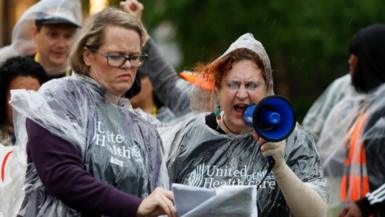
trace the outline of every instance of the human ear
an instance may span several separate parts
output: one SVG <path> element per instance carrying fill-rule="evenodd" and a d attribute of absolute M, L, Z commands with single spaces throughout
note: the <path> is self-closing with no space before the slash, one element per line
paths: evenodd
<path fill-rule="evenodd" d="M 351 75 L 353 75 L 359 59 L 358 58 L 356 55 L 352 54 L 351 54 L 348 60 L 349 67 L 349 71 Z"/>
<path fill-rule="evenodd" d="M 38 27 L 37 29 L 36 25 L 33 25 L 31 31 L 33 40 L 37 41 L 35 40 L 38 40 L 36 38 L 39 32 Z"/>
<path fill-rule="evenodd" d="M 85 65 L 90 66 L 93 58 L 94 58 L 93 52 L 91 50 L 87 48 L 83 48 L 82 55 L 83 60 L 85 64 Z"/>

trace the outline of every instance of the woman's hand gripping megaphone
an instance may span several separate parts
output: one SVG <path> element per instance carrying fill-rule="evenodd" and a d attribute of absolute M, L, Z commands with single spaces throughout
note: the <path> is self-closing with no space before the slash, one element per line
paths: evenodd
<path fill-rule="evenodd" d="M 255 132 L 251 132 L 253 137 L 258 143 L 261 147 L 261 152 L 263 156 L 267 159 L 271 168 L 273 172 L 277 170 L 279 170 L 279 168 L 285 164 L 284 156 L 285 152 L 286 144 L 286 140 L 284 140 L 277 142 L 269 142 L 265 140 L 261 137 Z"/>

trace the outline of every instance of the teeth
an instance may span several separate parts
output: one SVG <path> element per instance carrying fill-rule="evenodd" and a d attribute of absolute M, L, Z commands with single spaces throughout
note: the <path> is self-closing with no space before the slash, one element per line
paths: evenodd
<path fill-rule="evenodd" d="M 245 104 L 237 104 L 233 107 L 245 108 L 248 106 Z"/>
<path fill-rule="evenodd" d="M 239 112 L 242 112 L 246 109 L 247 105 L 245 104 L 236 104 L 235 106 L 234 104 L 234 109 Z"/>

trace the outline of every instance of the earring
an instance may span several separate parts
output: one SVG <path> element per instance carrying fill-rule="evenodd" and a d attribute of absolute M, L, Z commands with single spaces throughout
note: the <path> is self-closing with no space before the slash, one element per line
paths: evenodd
<path fill-rule="evenodd" d="M 214 114 L 215 114 L 217 126 L 216 124 L 216 130 L 219 130 L 220 128 L 219 123 L 221 119 L 221 108 L 219 103 L 216 103 L 215 108 Z"/>
<path fill-rule="evenodd" d="M 214 113 L 216 117 L 217 120 L 220 120 L 221 116 L 221 108 L 219 103 L 217 103 L 215 107 L 215 112 Z"/>

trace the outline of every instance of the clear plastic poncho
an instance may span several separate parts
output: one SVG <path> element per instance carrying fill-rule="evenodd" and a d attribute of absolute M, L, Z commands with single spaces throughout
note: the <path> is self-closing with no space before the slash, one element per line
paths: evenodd
<path fill-rule="evenodd" d="M 122 191 L 141 197 L 146 197 L 156 186 L 168 187 L 168 179 L 165 164 L 162 157 L 163 152 L 161 140 L 155 128 L 143 119 L 131 109 L 129 101 L 123 98 L 119 99 L 118 105 L 112 104 L 101 86 L 94 80 L 86 76 L 74 74 L 70 77 L 53 80 L 44 84 L 38 92 L 22 90 L 12 91 L 11 103 L 18 115 L 27 117 L 45 128 L 55 135 L 73 144 L 80 152 L 87 171 L 97 179 L 109 184 Z M 29 162 L 26 174 L 26 198 L 19 214 L 24 217 L 34 212 L 33 216 L 79 216 L 78 212 L 70 208 L 54 196 L 48 193 L 38 176 L 33 162 Z M 18 142 L 25 145 L 28 139 L 25 133 L 17 138 Z M 19 122 L 16 128 L 26 129 Z"/>
<path fill-rule="evenodd" d="M 0 143 L 0 166 L 1 170 L 0 179 L 0 216 L 7 216 L 11 217 L 15 216 L 18 212 L 24 196 L 23 189 L 25 179 L 26 159 L 26 155 L 25 151 L 23 151 L 21 146 L 4 146 Z"/>
<path fill-rule="evenodd" d="M 14 27 L 12 31 L 12 40 L 11 44 L 1 48 L 0 51 L 0 64 L 10 57 L 22 55 L 22 56 L 31 55 L 35 54 L 38 50 L 34 41 L 32 37 L 32 28 L 35 24 L 35 19 L 38 17 L 45 17 L 50 15 L 58 18 L 62 18 L 80 26 L 81 26 L 82 22 L 82 18 L 81 3 L 79 0 L 41 0 L 26 10 L 21 17 L 17 22 Z M 67 69 L 67 65 L 63 68 L 53 69 L 53 71 L 64 71 Z"/>
<path fill-rule="evenodd" d="M 206 113 L 187 116 L 184 122 L 178 121 L 174 128 L 169 130 L 162 129 L 161 133 L 162 139 L 168 150 L 167 165 L 171 182 L 206 188 L 216 188 L 223 185 L 259 185 L 257 196 L 257 203 L 259 217 L 276 216 L 292 216 L 273 174 L 267 174 L 268 164 L 266 159 L 261 153 L 259 144 L 249 133 L 237 135 L 222 134 L 211 128 L 205 122 Z M 287 164 L 301 180 L 325 198 L 325 181 L 322 176 L 320 161 L 313 137 L 298 125 L 286 141 L 285 159 Z M 254 38 L 252 34 L 246 33 L 238 38 L 218 59 L 239 48 L 246 48 L 259 55 L 266 69 L 266 95 L 274 95 L 272 72 L 268 56 L 262 44 Z M 197 103 L 203 107 L 211 104 L 215 100 L 213 91 L 211 97 L 201 91 L 197 91 L 192 97 L 198 97 Z M 266 179 L 262 179 L 267 173 Z"/>
<path fill-rule="evenodd" d="M 360 168 L 360 171 L 366 171 L 369 182 L 369 191 L 373 191 L 385 182 L 385 148 L 385 84 L 367 94 L 358 94 L 347 96 L 334 107 L 326 120 L 318 142 L 318 147 L 325 176 L 328 182 L 328 189 L 330 196 L 329 204 L 331 211 L 340 209 L 343 205 L 340 200 L 341 178 L 348 168 L 344 164 L 344 159 L 347 155 L 352 145 L 352 138 L 355 137 L 355 146 L 362 145 L 366 155 L 366 164 Z M 358 117 L 364 117 L 363 126 L 358 135 L 353 136 L 353 130 L 357 124 Z M 356 149 L 353 153 L 353 162 L 359 159 L 363 156 Z M 352 168 L 350 173 L 354 173 Z M 352 193 L 348 191 L 349 196 Z"/>
<path fill-rule="evenodd" d="M 154 93 L 161 101 L 165 105 L 174 113 L 176 117 L 182 116 L 186 114 L 191 111 L 190 106 L 191 85 L 186 81 L 180 78 L 174 68 L 169 64 L 168 64 L 160 50 L 156 45 L 152 39 L 149 39 L 143 49 L 144 53 L 148 54 L 148 59 L 144 63 L 139 69 L 141 71 L 147 74 L 151 80 L 154 89 Z"/>
<path fill-rule="evenodd" d="M 175 134 L 174 138 L 171 142 L 167 163 L 171 182 L 207 188 L 214 188 L 224 185 L 258 185 L 262 180 L 267 171 L 268 166 L 266 158 L 260 153 L 260 146 L 250 134 L 238 135 L 229 135 L 221 134 L 207 126 L 205 122 L 205 114 L 199 114 L 196 116 L 190 117 Z M 288 165 L 300 179 L 316 191 L 323 197 L 325 197 L 325 184 L 320 167 L 320 160 L 316 150 L 314 141 L 311 135 L 297 126 L 290 137 L 286 141 L 286 147 L 285 160 Z M 259 212 L 259 216 L 291 216 L 290 211 L 275 179 L 272 174 L 268 174 L 266 178 L 261 184 L 257 194 L 257 204 Z M 162 135 L 162 138 L 171 139 Z"/>
<path fill-rule="evenodd" d="M 317 100 L 315 102 L 311 107 L 304 118 L 302 126 L 307 130 L 312 133 L 316 140 L 317 141 L 320 135 L 324 125 L 325 121 L 333 107 L 339 102 L 346 96 L 350 96 L 355 94 L 356 92 L 353 87 L 351 83 L 351 78 L 350 74 L 347 74 L 333 81 Z"/>

